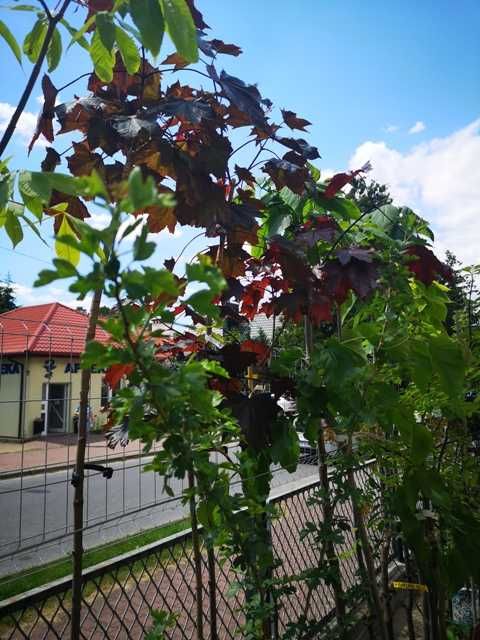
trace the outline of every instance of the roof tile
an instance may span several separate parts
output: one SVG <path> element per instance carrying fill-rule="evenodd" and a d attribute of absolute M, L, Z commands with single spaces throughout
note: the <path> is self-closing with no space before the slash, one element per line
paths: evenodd
<path fill-rule="evenodd" d="M 24 353 L 61 356 L 79 356 L 84 350 L 89 316 L 57 302 L 19 308 L 0 314 L 0 355 L 19 355 Z M 95 338 L 101 342 L 109 341 L 109 335 L 102 328 L 97 328 Z"/>

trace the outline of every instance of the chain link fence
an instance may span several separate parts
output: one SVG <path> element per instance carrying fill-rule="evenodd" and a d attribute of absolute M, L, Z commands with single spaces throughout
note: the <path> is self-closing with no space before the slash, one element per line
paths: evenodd
<path fill-rule="evenodd" d="M 84 571 L 81 634 L 85 640 L 126 638 L 141 639 L 152 625 L 151 609 L 164 610 L 175 615 L 176 623 L 167 633 L 168 638 L 189 640 L 197 637 L 195 617 L 196 604 L 195 585 L 195 570 L 190 529 Z M 277 517 L 271 521 L 272 544 L 275 556 L 280 562 L 276 577 L 297 575 L 306 569 L 317 567 L 321 559 L 310 540 L 300 535 L 307 521 L 322 522 L 321 508 L 314 498 L 320 482 L 303 480 L 287 491 L 278 490 L 271 500 L 276 506 Z M 71 583 L 68 577 L 0 603 L 0 638 L 4 640 L 69 638 L 70 626 Z M 236 638 L 242 621 L 242 592 L 232 595 L 232 586 L 236 578 L 230 560 L 216 554 L 213 575 L 208 563 L 206 547 L 202 545 L 203 605 L 205 624 L 205 637 L 210 637 L 210 588 L 215 589 L 218 637 L 222 639 Z M 280 637 L 289 622 L 294 622 L 308 607 L 309 615 L 318 620 L 328 621 L 333 609 L 333 595 L 324 583 L 309 591 L 305 582 L 295 582 L 295 591 L 278 602 L 276 624 Z M 340 552 L 343 582 L 346 589 L 355 584 L 357 570 L 352 510 L 350 503 L 339 503 L 340 515 L 351 523 Z M 364 486 L 368 482 L 370 466 L 365 465 L 357 473 L 358 486 Z"/>

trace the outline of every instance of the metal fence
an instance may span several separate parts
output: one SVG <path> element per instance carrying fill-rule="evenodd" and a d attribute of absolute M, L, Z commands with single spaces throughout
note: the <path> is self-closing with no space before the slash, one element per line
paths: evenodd
<path fill-rule="evenodd" d="M 84 571 L 81 634 L 85 640 L 115 639 L 119 638 L 142 639 L 152 624 L 151 609 L 160 609 L 176 614 L 176 624 L 166 634 L 172 640 L 196 638 L 195 609 L 195 573 L 190 530 L 183 532 Z M 280 561 L 277 576 L 297 575 L 306 569 L 318 566 L 320 558 L 309 538 L 300 536 L 307 521 L 322 522 L 321 506 L 313 498 L 320 482 L 297 481 L 296 486 L 271 498 L 276 507 L 277 515 L 271 522 L 272 542 L 275 557 Z M 70 630 L 70 578 L 65 578 L 0 603 L 0 636 L 1 640 L 68 638 Z M 203 589 L 205 624 L 205 637 L 210 637 L 209 588 L 215 589 L 218 636 L 223 640 L 235 638 L 242 620 L 242 593 L 230 595 L 235 573 L 229 560 L 216 555 L 214 577 L 207 561 L 206 550 L 203 545 Z M 306 582 L 295 582 L 295 592 L 282 598 L 278 604 L 277 623 L 280 637 L 288 623 L 296 620 L 305 609 L 308 598 L 310 616 L 317 620 L 328 620 L 332 610 L 333 597 L 329 588 L 322 583 L 308 595 Z M 346 589 L 355 584 L 357 567 L 351 507 L 349 503 L 340 503 L 341 515 L 350 522 L 352 528 L 346 533 L 341 556 L 342 578 Z M 366 465 L 357 471 L 357 485 L 363 488 L 369 480 L 370 466 Z"/>
<path fill-rule="evenodd" d="M 56 560 L 70 553 L 73 529 L 73 490 L 71 477 L 76 455 L 75 412 L 79 402 L 80 359 L 85 343 L 87 316 L 59 305 L 41 305 L 0 315 L 0 509 L 3 525 L 0 529 L 0 577 Z M 86 463 L 99 463 L 114 468 L 113 477 L 107 481 L 98 470 L 85 471 L 84 544 L 89 548 L 180 519 L 186 514 L 181 499 L 184 488 L 182 480 L 172 480 L 173 498 L 165 493 L 161 477 L 153 472 L 144 473 L 143 468 L 162 443 L 156 443 L 149 455 L 144 455 L 141 442 L 130 442 L 125 448 L 109 449 L 100 428 L 105 416 L 101 408 L 108 395 L 104 387 L 102 371 L 98 369 L 92 376 L 89 403 L 91 407 L 91 421 L 86 453 Z M 291 481 L 287 473 L 275 469 L 274 484 Z M 301 464 L 295 478 L 310 476 L 315 468 Z"/>

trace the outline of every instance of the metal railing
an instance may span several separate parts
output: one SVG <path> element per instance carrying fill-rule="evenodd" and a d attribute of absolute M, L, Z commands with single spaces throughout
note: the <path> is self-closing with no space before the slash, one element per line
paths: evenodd
<path fill-rule="evenodd" d="M 142 638 L 152 625 L 151 609 L 165 610 L 176 615 L 176 623 L 167 633 L 168 638 L 189 640 L 196 637 L 195 610 L 195 572 L 190 529 L 84 571 L 81 634 L 85 640 Z M 274 555 L 280 562 L 276 571 L 278 577 L 296 575 L 307 569 L 318 566 L 319 556 L 308 537 L 300 535 L 307 521 L 322 522 L 321 507 L 314 498 L 319 481 L 297 481 L 296 486 L 271 498 L 276 507 L 277 515 L 270 524 Z M 0 638 L 4 640 L 69 638 L 70 629 L 71 577 L 66 577 L 46 586 L 0 602 Z M 205 637 L 210 637 L 209 588 L 215 588 L 218 637 L 226 640 L 236 638 L 242 621 L 242 592 L 231 595 L 231 587 L 235 579 L 235 572 L 229 560 L 216 554 L 213 581 L 209 572 L 206 549 L 202 545 L 203 607 L 205 619 Z M 295 621 L 304 609 L 308 596 L 310 614 L 314 619 L 328 621 L 333 607 L 333 597 L 329 587 L 322 583 L 308 593 L 306 582 L 294 581 L 295 591 L 279 601 L 276 621 L 280 636 L 289 622 Z M 339 512 L 351 525 L 340 551 L 342 579 L 346 590 L 355 584 L 357 570 L 352 510 L 350 503 L 342 503 Z M 366 464 L 357 471 L 357 486 L 365 486 L 369 476 L 370 465 Z"/>

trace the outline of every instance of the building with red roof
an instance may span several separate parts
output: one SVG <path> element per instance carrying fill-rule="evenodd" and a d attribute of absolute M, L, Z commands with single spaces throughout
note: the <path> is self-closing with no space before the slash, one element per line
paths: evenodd
<path fill-rule="evenodd" d="M 47 304 L 22 307 L 0 314 L 0 438 L 12 438 L 25 439 L 41 434 L 73 432 L 75 425 L 75 414 L 79 403 L 80 381 L 80 359 L 84 350 L 89 318 L 87 314 L 56 302 Z M 107 390 L 103 382 L 103 371 L 93 368 L 90 395 L 91 427 L 101 419 L 100 409 L 106 400 Z M 102 342 L 109 341 L 109 335 L 99 326 L 96 331 L 96 339 Z"/>

